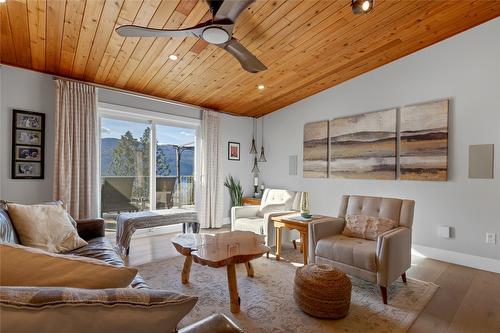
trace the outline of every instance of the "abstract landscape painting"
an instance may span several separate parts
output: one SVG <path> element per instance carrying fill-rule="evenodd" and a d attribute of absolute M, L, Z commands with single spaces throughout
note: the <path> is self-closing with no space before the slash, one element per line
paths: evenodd
<path fill-rule="evenodd" d="M 328 177 L 328 121 L 321 121 L 304 124 L 303 167 L 303 177 L 314 178 L 324 178 Z"/>
<path fill-rule="evenodd" d="M 447 161 L 448 139 L 448 100 L 441 101 L 409 106 L 402 108 L 401 113 L 401 128 L 400 179 L 409 180 L 422 180 L 447 181 Z"/>
<path fill-rule="evenodd" d="M 366 179 L 396 179 L 396 123 L 397 109 L 389 109 L 391 110 L 380 111 L 342 118 L 335 119 L 330 122 L 330 164 L 329 169 L 331 178 Z"/>

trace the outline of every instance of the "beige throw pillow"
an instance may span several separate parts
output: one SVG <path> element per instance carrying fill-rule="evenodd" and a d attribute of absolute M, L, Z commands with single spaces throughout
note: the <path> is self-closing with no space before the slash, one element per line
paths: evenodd
<path fill-rule="evenodd" d="M 24 205 L 7 203 L 8 212 L 21 243 L 26 246 L 35 247 L 51 252 L 66 252 L 86 245 L 88 243 L 79 237 L 77 231 L 69 219 L 67 212 L 60 205 Z"/>
<path fill-rule="evenodd" d="M 0 248 L 0 285 L 9 286 L 66 287 L 95 289 L 108 288 L 123 288 L 129 285 L 137 273 L 137 269 L 124 267 L 113 266 L 102 261 L 95 259 L 71 255 L 64 255 L 51 253 L 41 250 L 20 245 L 1 243 Z"/>
<path fill-rule="evenodd" d="M 346 219 L 346 223 L 342 234 L 349 237 L 362 238 L 370 240 L 376 240 L 379 235 L 388 231 L 392 229 L 396 226 L 396 222 L 390 219 L 379 217 L 374 217 L 362 215 L 348 215 L 344 218 Z"/>

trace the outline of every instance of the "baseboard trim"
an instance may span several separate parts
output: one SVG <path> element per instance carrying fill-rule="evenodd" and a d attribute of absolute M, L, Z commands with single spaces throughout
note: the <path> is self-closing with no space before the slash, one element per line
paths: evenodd
<path fill-rule="evenodd" d="M 417 251 L 413 254 L 420 254 L 426 257 L 459 265 L 466 266 L 487 271 L 496 273 L 500 273 L 500 260 L 472 255 L 467 254 L 463 253 L 446 250 L 418 245 L 412 245 L 412 252 Z"/>

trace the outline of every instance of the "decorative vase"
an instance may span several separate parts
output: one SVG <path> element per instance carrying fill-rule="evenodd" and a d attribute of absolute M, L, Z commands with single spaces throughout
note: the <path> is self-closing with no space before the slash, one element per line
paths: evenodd
<path fill-rule="evenodd" d="M 306 218 L 311 216 L 309 208 L 308 192 L 302 192 L 301 196 L 300 207 L 301 205 L 301 210 L 300 212 L 302 217 L 306 217 Z"/>

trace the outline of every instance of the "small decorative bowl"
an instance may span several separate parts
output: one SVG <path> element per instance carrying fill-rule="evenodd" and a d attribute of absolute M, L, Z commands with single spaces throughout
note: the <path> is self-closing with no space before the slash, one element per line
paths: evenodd
<path fill-rule="evenodd" d="M 301 213 L 301 217 L 307 219 L 311 218 L 312 216 L 312 214 L 308 213 Z"/>

